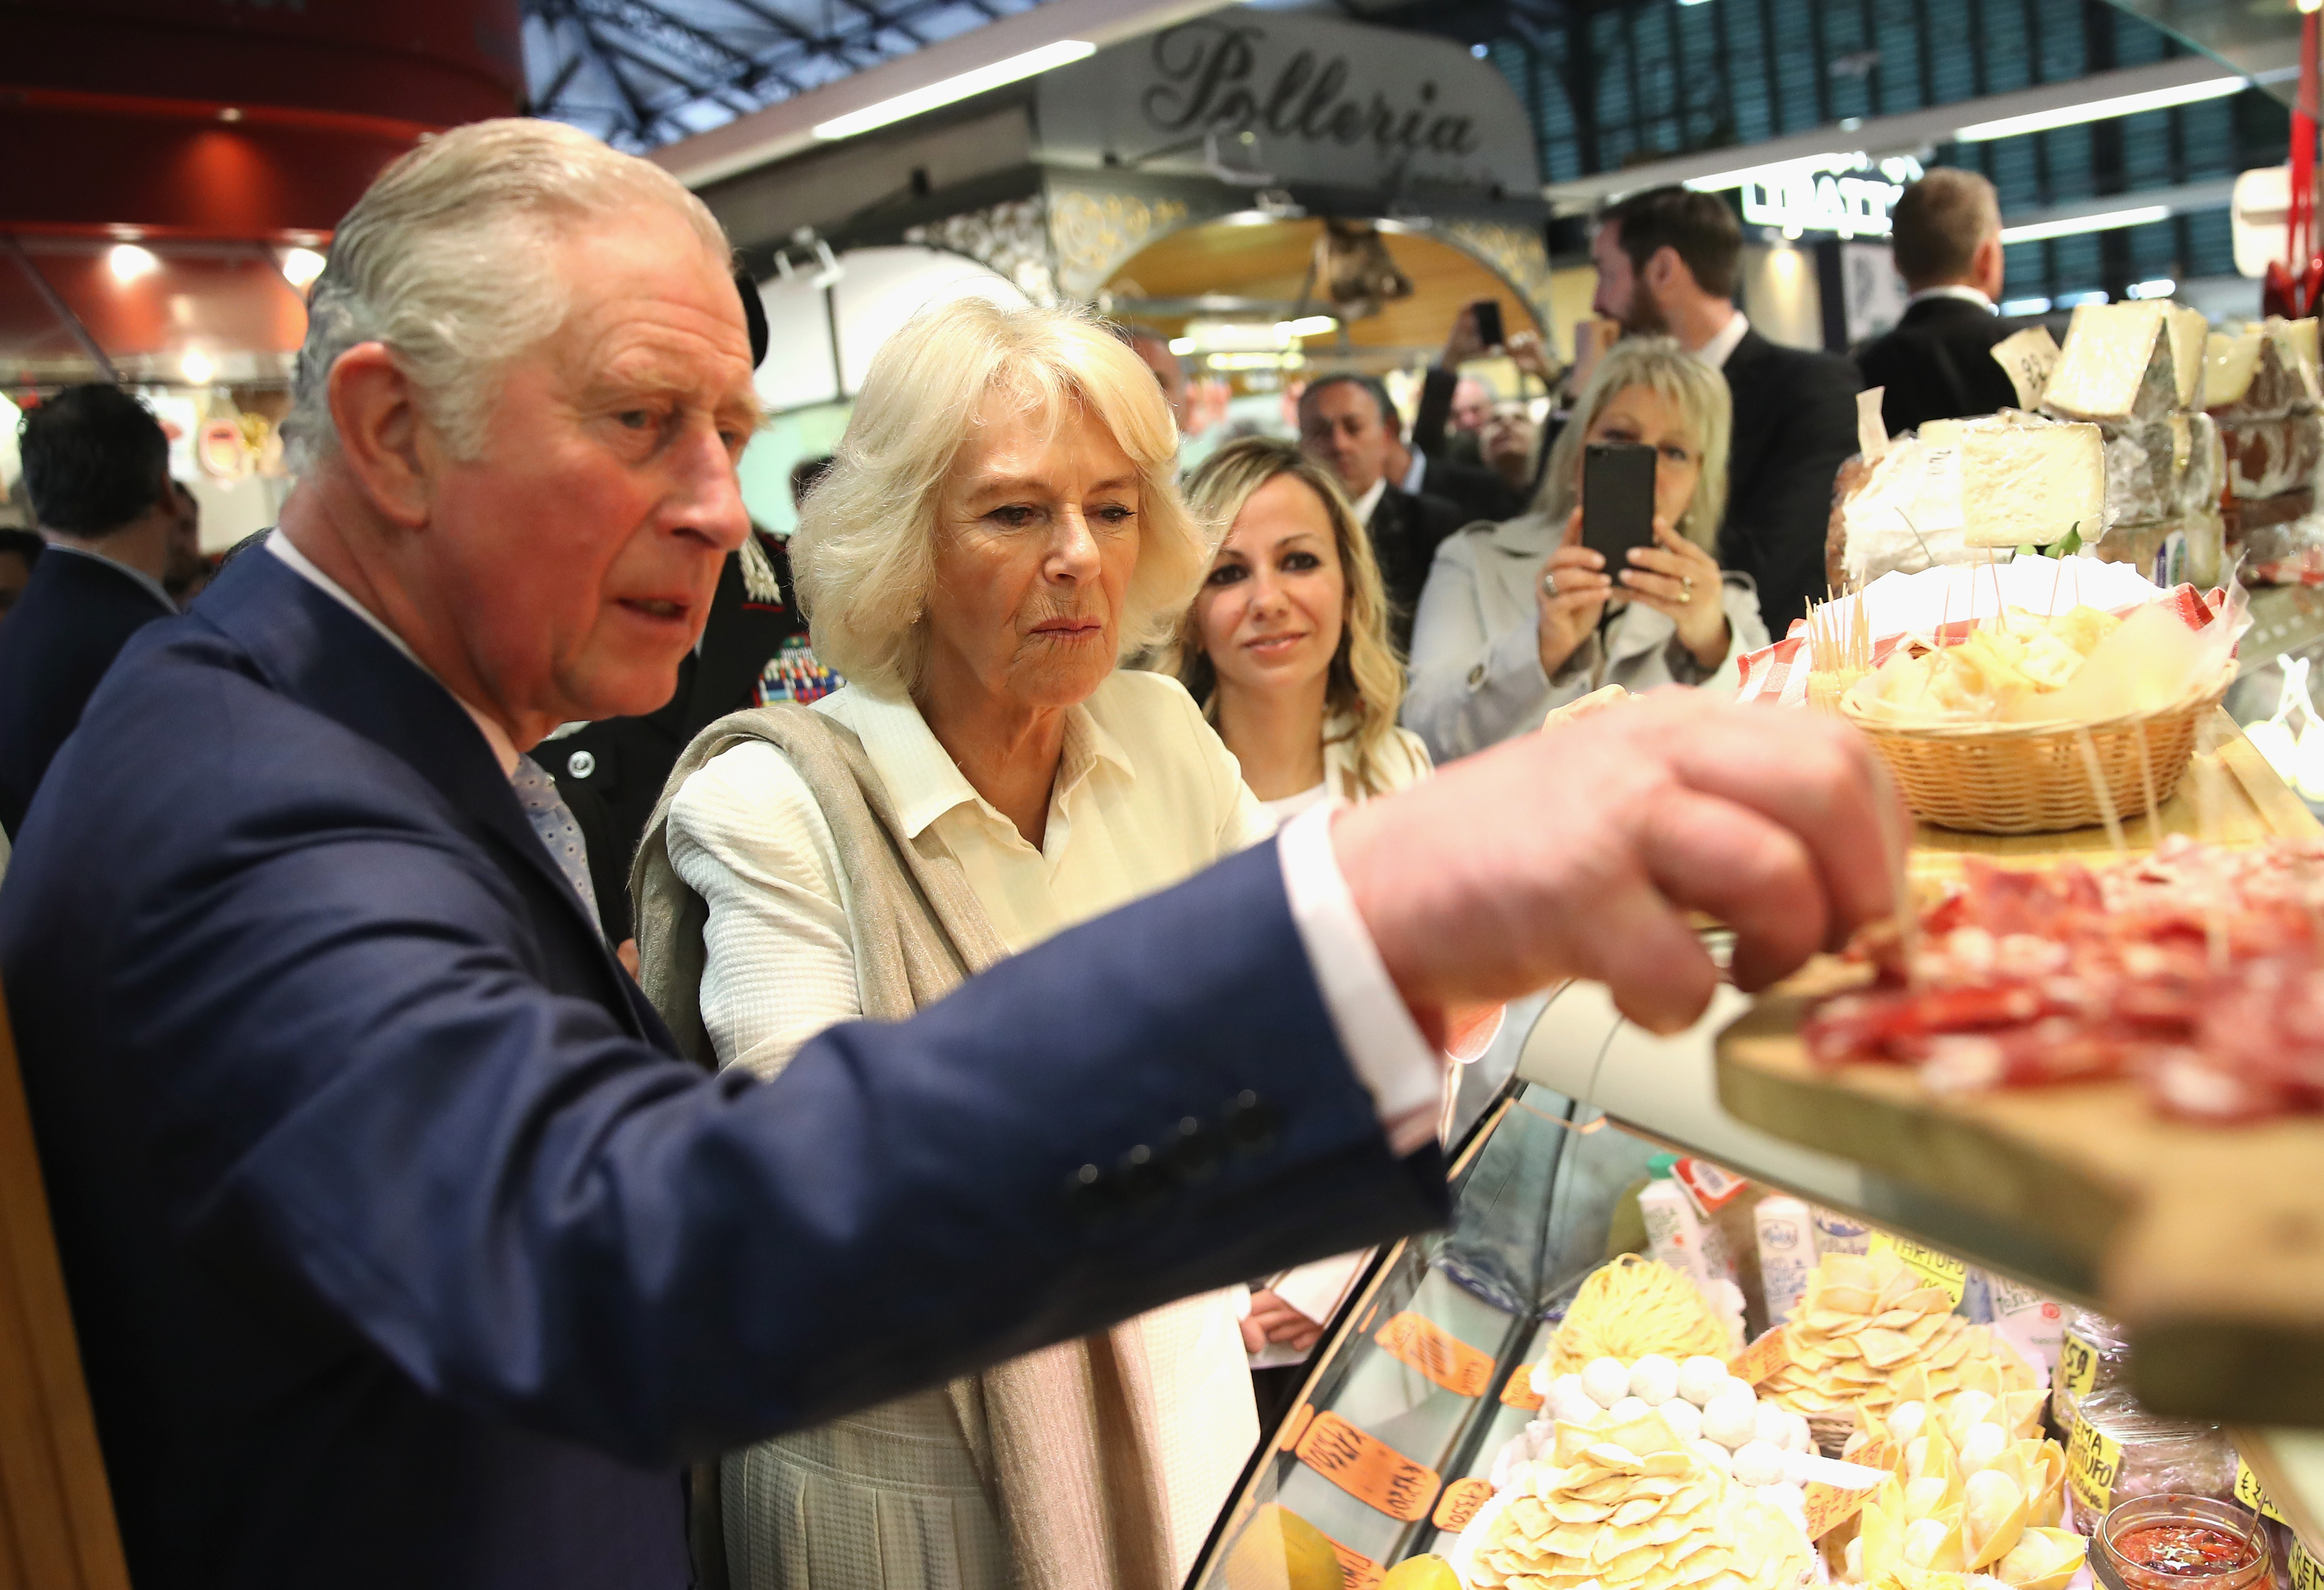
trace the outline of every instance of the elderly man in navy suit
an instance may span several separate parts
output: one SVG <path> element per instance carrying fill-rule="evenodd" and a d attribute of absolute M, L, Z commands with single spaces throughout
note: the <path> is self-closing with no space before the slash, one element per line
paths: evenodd
<path fill-rule="evenodd" d="M 701 628 L 724 559 L 748 531 L 733 465 L 756 421 L 745 330 L 717 225 L 668 175 L 553 124 L 502 121 L 450 132 L 403 158 L 346 218 L 313 298 L 293 403 L 302 475 L 271 542 L 233 561 L 191 614 L 149 628 L 122 656 L 34 800 L 0 905 L 0 949 L 79 1337 L 134 1579 L 144 1590 L 191 1585 L 676 1590 L 688 1580 L 679 1465 L 1098 1328 L 1174 1297 L 1426 1226 L 1444 1211 L 1432 1127 L 1445 1011 L 1577 975 L 1603 979 L 1637 1018 L 1666 1030 L 1699 1014 L 1716 980 L 1683 912 L 1717 910 L 1740 934 L 1735 975 L 1755 986 L 1886 906 L 1894 807 L 1862 749 L 1823 720 L 1653 702 L 1475 758 L 1414 795 L 1314 818 L 1191 882 L 1011 959 L 907 1024 L 834 1028 L 771 1083 L 687 1066 L 600 934 L 570 818 L 526 751 L 559 721 L 653 710 Z"/>

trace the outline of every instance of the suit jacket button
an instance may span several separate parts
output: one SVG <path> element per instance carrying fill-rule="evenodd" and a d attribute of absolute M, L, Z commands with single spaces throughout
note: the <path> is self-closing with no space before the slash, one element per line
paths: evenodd
<path fill-rule="evenodd" d="M 1259 1152 L 1272 1145 L 1280 1123 L 1278 1113 L 1272 1105 L 1263 1102 L 1254 1091 L 1246 1089 L 1231 1101 L 1225 1113 L 1225 1133 L 1231 1149 L 1238 1153 L 1246 1154 Z"/>
<path fill-rule="evenodd" d="M 1191 1181 L 1204 1180 L 1216 1172 L 1224 1148 L 1219 1133 L 1205 1129 L 1201 1120 L 1190 1115 L 1181 1120 L 1167 1151 L 1169 1163 L 1181 1179 Z"/>
<path fill-rule="evenodd" d="M 1486 666 L 1480 663 L 1472 666 L 1466 677 L 1466 683 L 1472 689 L 1482 685 L 1486 676 Z"/>
<path fill-rule="evenodd" d="M 1116 1174 L 1123 1203 L 1135 1208 L 1154 1202 L 1166 1193 L 1173 1177 L 1148 1145 L 1139 1144 L 1124 1155 Z"/>
<path fill-rule="evenodd" d="M 582 749 L 572 752 L 567 760 L 567 770 L 569 776 L 576 778 L 588 778 L 595 771 L 597 764 L 595 755 L 588 750 Z"/>
<path fill-rule="evenodd" d="M 1119 1191 L 1096 1164 L 1085 1164 L 1067 1178 L 1065 1196 L 1074 1213 L 1085 1220 L 1097 1221 L 1113 1211 Z"/>

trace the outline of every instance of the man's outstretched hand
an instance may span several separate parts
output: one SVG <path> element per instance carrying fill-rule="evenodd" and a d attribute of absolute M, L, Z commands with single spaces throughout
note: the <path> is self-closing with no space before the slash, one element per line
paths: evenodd
<path fill-rule="evenodd" d="M 1761 988 L 1893 907 L 1893 881 L 1910 822 L 1872 751 L 1854 731 L 1825 714 L 1715 703 L 1697 693 L 1672 688 L 1468 758 L 1405 792 L 1340 813 L 1332 835 L 1340 867 L 1393 980 L 1426 1028 L 1447 1006 L 1509 1000 L 1572 976 L 1605 982 L 1623 1014 L 1653 1032 L 1676 1032 L 1701 1016 L 1720 978 L 1684 914 L 1701 909 L 1736 932 L 1732 979 L 1747 991 Z"/>

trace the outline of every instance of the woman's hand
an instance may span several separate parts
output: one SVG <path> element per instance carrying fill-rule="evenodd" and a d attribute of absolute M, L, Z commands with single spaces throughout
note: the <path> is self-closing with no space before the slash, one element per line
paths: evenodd
<path fill-rule="evenodd" d="M 1704 670 L 1714 670 L 1725 661 L 1731 638 L 1723 605 L 1720 569 L 1710 554 L 1679 535 L 1666 519 L 1658 517 L 1654 520 L 1655 547 L 1632 548 L 1628 555 L 1628 565 L 1618 573 L 1619 584 L 1636 600 L 1672 619 L 1680 640 Z"/>
<path fill-rule="evenodd" d="M 1295 1352 L 1310 1352 L 1321 1336 L 1323 1326 L 1303 1315 L 1270 1290 L 1260 1290 L 1252 1294 L 1250 1314 L 1240 1323 L 1247 1351 L 1257 1352 L 1268 1343 L 1289 1346 Z"/>
<path fill-rule="evenodd" d="M 1581 545 L 1582 513 L 1578 506 L 1569 517 L 1563 542 L 1547 561 L 1536 588 L 1539 657 L 1545 674 L 1553 679 L 1595 628 L 1613 591 L 1601 555 Z"/>

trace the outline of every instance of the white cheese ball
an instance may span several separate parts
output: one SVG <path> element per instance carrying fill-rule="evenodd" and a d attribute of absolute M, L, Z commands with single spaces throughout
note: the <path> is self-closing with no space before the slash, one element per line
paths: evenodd
<path fill-rule="evenodd" d="M 1732 1458 L 1726 1448 L 1709 1439 L 1697 1439 L 1688 1443 L 1688 1448 L 1710 1468 L 1723 1476 L 1732 1473 Z"/>
<path fill-rule="evenodd" d="M 1755 1439 L 1780 1449 L 1784 1447 L 1790 1427 L 1790 1412 L 1772 1402 L 1757 1402 L 1755 1407 Z"/>
<path fill-rule="evenodd" d="M 1630 1367 L 1629 1390 L 1631 1394 L 1649 1404 L 1658 1406 L 1677 1397 L 1679 1367 L 1676 1362 L 1662 1354 L 1649 1354 L 1637 1360 Z"/>
<path fill-rule="evenodd" d="M 1593 1360 L 1582 1370 L 1581 1378 L 1583 1388 L 1600 1407 L 1609 1409 L 1628 1394 L 1628 1369 L 1618 1360 L 1608 1356 Z"/>
<path fill-rule="evenodd" d="M 1784 1454 L 1778 1447 L 1763 1440 L 1752 1440 L 1735 1449 L 1732 1461 L 1733 1476 L 1739 1483 L 1753 1486 L 1781 1484 L 1784 1478 Z"/>
<path fill-rule="evenodd" d="M 1553 1396 L 1555 1385 L 1562 1380 L 1573 1377 L 1552 1375 L 1546 1361 L 1530 1366 L 1528 1383 L 1532 1391 L 1545 1401 Z"/>
<path fill-rule="evenodd" d="M 1702 1412 L 1696 1406 L 1682 1397 L 1674 1396 L 1659 1405 L 1656 1411 L 1682 1441 L 1692 1442 L 1700 1438 L 1702 1432 Z"/>
<path fill-rule="evenodd" d="M 1594 1424 L 1603 1414 L 1604 1411 L 1582 1385 L 1578 1376 L 1563 1377 L 1572 1383 L 1560 1386 L 1547 1406 L 1552 1416 L 1557 1421 L 1581 1425 Z"/>
<path fill-rule="evenodd" d="M 1624 1423 L 1648 1416 L 1653 1411 L 1652 1406 L 1642 1399 L 1633 1395 L 1620 1398 L 1609 1411 L 1610 1420 Z"/>
<path fill-rule="evenodd" d="M 1729 1374 L 1722 1383 L 1720 1390 L 1715 1395 L 1740 1395 L 1756 1399 L 1756 1388 L 1751 1383 Z"/>
<path fill-rule="evenodd" d="M 1707 1405 L 1718 1393 L 1729 1377 L 1726 1364 L 1720 1359 L 1705 1355 L 1687 1357 L 1679 1366 L 1676 1385 L 1676 1394 L 1701 1408 Z"/>
<path fill-rule="evenodd" d="M 1739 1395 L 1723 1392 L 1704 1407 L 1702 1420 L 1702 1436 L 1731 1450 L 1751 1442 L 1756 1436 L 1756 1404 L 1748 1393 Z"/>
<path fill-rule="evenodd" d="M 1805 1415 L 1795 1411 L 1787 1413 L 1787 1426 L 1783 1444 L 1787 1450 L 1803 1453 L 1816 1452 L 1816 1445 L 1811 1426 Z"/>

